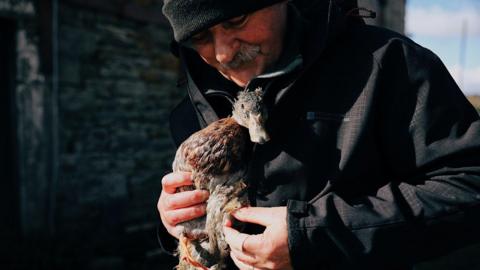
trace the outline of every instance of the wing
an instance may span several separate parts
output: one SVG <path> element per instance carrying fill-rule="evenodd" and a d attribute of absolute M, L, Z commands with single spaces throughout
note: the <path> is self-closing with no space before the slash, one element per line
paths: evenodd
<path fill-rule="evenodd" d="M 235 172 L 242 168 L 246 160 L 247 151 L 248 135 L 248 130 L 240 126 L 231 117 L 214 122 L 204 129 L 194 134 L 182 144 L 183 148 L 179 149 L 185 160 L 185 163 L 196 171 L 211 175 L 221 175 Z"/>

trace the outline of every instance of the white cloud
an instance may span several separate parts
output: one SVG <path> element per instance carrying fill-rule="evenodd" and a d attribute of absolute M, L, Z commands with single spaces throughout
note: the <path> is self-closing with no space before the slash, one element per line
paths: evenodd
<path fill-rule="evenodd" d="M 462 69 L 459 65 L 455 65 L 448 68 L 457 83 L 462 88 L 463 92 L 467 95 L 480 95 L 480 66 L 472 68 Z"/>
<path fill-rule="evenodd" d="M 469 35 L 480 36 L 480 18 L 479 10 L 472 6 L 470 9 L 465 8 L 454 10 L 448 10 L 439 6 L 430 6 L 428 7 L 416 7 L 408 10 L 406 17 L 406 30 L 408 34 L 436 37 L 457 37 L 461 34 L 463 21 L 468 20 L 468 31 Z"/>

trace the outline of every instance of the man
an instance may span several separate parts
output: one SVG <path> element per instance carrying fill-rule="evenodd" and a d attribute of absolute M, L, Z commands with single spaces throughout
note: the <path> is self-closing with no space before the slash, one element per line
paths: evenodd
<path fill-rule="evenodd" d="M 174 31 L 173 51 L 181 60 L 184 76 L 179 85 L 189 94 L 171 114 L 172 135 L 177 145 L 194 132 L 231 112 L 229 101 L 240 88 L 255 89 L 259 86 L 264 91 L 270 117 L 266 125 L 272 140 L 264 145 L 256 145 L 247 177 L 252 206 L 235 212 L 234 217 L 252 225 L 246 232 L 240 233 L 226 224 L 224 232 L 231 249 L 232 262 L 240 269 L 411 269 L 415 263 L 479 241 L 480 218 L 480 119 L 438 58 L 429 51 L 396 33 L 364 24 L 353 1 L 327 0 L 298 1 L 266 0 L 165 0 L 163 10 Z M 179 233 L 176 224 L 204 215 L 208 194 L 203 191 L 174 192 L 177 187 L 192 184 L 189 173 L 170 173 L 163 178 L 158 208 L 164 228 L 160 228 L 160 242 L 167 251 Z"/>

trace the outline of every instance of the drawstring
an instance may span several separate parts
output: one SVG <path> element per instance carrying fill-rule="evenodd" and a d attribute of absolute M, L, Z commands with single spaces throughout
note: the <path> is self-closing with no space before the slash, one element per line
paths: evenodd
<path fill-rule="evenodd" d="M 232 106 L 234 103 L 235 98 L 230 94 L 224 91 L 211 89 L 208 89 L 205 93 L 206 96 L 211 96 L 215 97 L 215 96 L 219 97 L 223 97 L 227 99 L 230 103 Z"/>
<path fill-rule="evenodd" d="M 366 8 L 361 7 L 357 8 L 354 8 L 348 11 L 346 14 L 347 17 L 352 17 L 367 18 L 376 18 L 376 12 Z M 360 12 L 363 11 L 367 13 L 363 14 Z"/>
<path fill-rule="evenodd" d="M 335 2 L 340 6 L 343 11 L 347 11 L 344 13 L 347 17 L 352 16 L 350 17 L 363 18 L 376 18 L 376 12 L 372 10 L 362 7 L 358 7 L 358 1 L 356 0 L 332 0 Z M 362 14 L 362 11 L 366 13 Z"/>

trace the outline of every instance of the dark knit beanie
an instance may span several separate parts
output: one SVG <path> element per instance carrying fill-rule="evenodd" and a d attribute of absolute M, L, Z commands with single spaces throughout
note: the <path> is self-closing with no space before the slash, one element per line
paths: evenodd
<path fill-rule="evenodd" d="M 163 13 L 169 21 L 174 31 L 174 37 L 177 42 L 184 41 L 196 34 L 226 20 L 261 9 L 270 5 L 280 2 L 285 0 L 164 0 L 164 4 L 162 9 Z"/>

